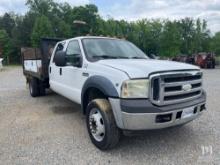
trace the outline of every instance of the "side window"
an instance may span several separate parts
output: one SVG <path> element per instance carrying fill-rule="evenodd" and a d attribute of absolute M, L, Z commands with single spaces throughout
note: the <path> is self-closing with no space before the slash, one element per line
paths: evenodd
<path fill-rule="evenodd" d="M 72 66 L 70 65 L 75 66 L 79 61 L 80 56 L 81 58 L 81 52 L 79 44 L 77 40 L 73 40 L 75 41 L 70 41 L 67 48 L 66 53 L 66 58 L 67 64 L 65 65 L 70 66 Z"/>
<path fill-rule="evenodd" d="M 80 55 L 81 53 L 78 41 L 74 40 L 75 41 L 70 41 L 68 46 L 67 49 L 67 53 L 66 51 L 67 56 L 70 55 L 70 56 L 75 55 Z"/>

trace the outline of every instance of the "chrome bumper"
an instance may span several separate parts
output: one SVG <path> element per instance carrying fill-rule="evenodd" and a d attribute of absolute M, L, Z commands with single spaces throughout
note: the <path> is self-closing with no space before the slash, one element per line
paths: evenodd
<path fill-rule="evenodd" d="M 167 113 L 152 113 L 138 114 L 134 114 L 122 112 L 122 118 L 124 126 L 124 129 L 129 130 L 145 130 L 158 129 L 170 127 L 187 123 L 195 119 L 200 116 L 202 112 L 198 112 L 190 117 L 182 119 L 183 118 L 177 119 L 176 120 L 176 115 L 179 110 L 178 110 Z M 172 114 L 172 118 L 170 121 L 161 123 L 157 123 L 156 121 L 156 117 L 159 115 L 164 115 L 166 114 Z"/>
<path fill-rule="evenodd" d="M 153 111 L 150 111 L 146 113 L 134 113 L 134 110 L 132 113 L 126 112 L 121 109 L 121 103 L 120 99 L 110 98 L 109 98 L 115 118 L 118 127 L 124 130 L 145 130 L 158 129 L 170 127 L 183 124 L 191 121 L 197 118 L 202 114 L 204 109 L 200 112 L 201 106 L 205 106 L 205 102 L 204 100 L 201 102 L 191 106 L 196 107 L 197 107 L 197 111 L 191 116 L 186 118 L 178 117 L 177 113 L 182 111 L 185 108 L 189 106 L 186 106 L 178 107 L 174 110 L 158 111 L 154 113 L 151 112 Z M 165 122 L 158 122 L 157 120 L 158 116 L 162 116 L 164 115 L 168 115 L 170 116 L 170 120 Z M 148 108 L 150 107 L 145 107 Z"/>

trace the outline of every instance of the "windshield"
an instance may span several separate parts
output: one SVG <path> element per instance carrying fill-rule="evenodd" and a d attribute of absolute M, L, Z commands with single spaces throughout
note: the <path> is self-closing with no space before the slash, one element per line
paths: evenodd
<path fill-rule="evenodd" d="M 86 38 L 88 39 L 83 39 L 82 41 L 86 56 L 89 61 L 96 61 L 106 59 L 148 59 L 147 55 L 145 54 L 138 48 L 133 44 L 130 42 L 123 40 L 116 39 L 98 38 Z"/>

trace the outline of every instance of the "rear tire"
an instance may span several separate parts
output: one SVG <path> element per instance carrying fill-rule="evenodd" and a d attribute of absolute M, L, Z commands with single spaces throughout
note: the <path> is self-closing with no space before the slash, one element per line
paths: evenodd
<path fill-rule="evenodd" d="M 38 82 L 39 81 L 35 78 L 32 78 L 29 82 L 29 88 L 30 94 L 32 97 L 36 97 L 40 95 L 39 87 Z"/>
<path fill-rule="evenodd" d="M 39 88 L 39 95 L 41 96 L 45 96 L 46 94 L 46 90 L 43 84 L 44 83 L 40 83 Z"/>
<path fill-rule="evenodd" d="M 113 148 L 119 141 L 121 133 L 119 129 L 116 124 L 110 103 L 105 99 L 95 99 L 90 102 L 87 108 L 86 115 L 86 119 L 88 132 L 91 140 L 94 145 L 101 150 L 105 150 Z"/>

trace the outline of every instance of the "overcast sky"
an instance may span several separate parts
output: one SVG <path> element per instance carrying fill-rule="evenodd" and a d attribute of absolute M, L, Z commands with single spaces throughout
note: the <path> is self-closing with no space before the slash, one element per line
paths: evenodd
<path fill-rule="evenodd" d="M 143 18 L 167 18 L 172 20 L 187 17 L 200 18 L 208 20 L 208 26 L 213 33 L 220 31 L 220 0 L 55 0 L 58 2 L 69 2 L 73 6 L 83 5 L 88 3 L 92 3 L 97 5 L 99 9 L 99 12 L 103 18 L 107 18 L 112 17 L 116 19 L 123 19 L 131 21 Z M 0 0 L 0 14 L 3 14 L 5 12 L 12 11 L 23 14 L 27 11 L 25 4 L 25 0 Z"/>

